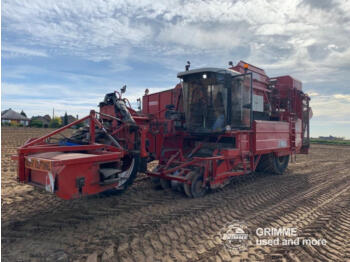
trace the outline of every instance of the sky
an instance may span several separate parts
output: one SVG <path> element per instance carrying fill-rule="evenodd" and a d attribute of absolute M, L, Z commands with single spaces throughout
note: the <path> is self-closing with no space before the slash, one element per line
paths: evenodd
<path fill-rule="evenodd" d="M 269 76 L 291 75 L 303 82 L 303 90 L 310 95 L 314 115 L 311 121 L 311 133 L 313 137 L 328 135 L 350 137 L 350 0 L 255 0 L 226 1 L 222 0 L 199 1 L 195 0 L 180 1 L 86 0 L 2 0 L 2 27 L 2 72 L 2 110 L 9 108 L 19 111 L 24 110 L 29 116 L 51 114 L 54 107 L 56 115 L 70 114 L 84 116 L 92 109 L 97 110 L 97 105 L 106 94 L 127 85 L 126 97 L 134 104 L 147 87 L 151 92 L 169 89 L 175 86 L 179 81 L 176 76 L 177 72 L 182 71 L 187 60 L 191 61 L 191 68 L 206 67 L 227 67 L 230 60 L 235 64 L 241 59 L 264 69 Z"/>

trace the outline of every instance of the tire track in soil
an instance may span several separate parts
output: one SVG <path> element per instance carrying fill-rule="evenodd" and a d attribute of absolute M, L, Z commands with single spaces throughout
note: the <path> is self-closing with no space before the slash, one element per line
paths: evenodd
<path fill-rule="evenodd" d="M 216 256 L 218 252 L 218 251 L 223 249 L 223 244 L 221 243 L 220 245 L 216 246 L 211 239 L 215 238 L 213 237 L 206 239 L 210 243 L 209 246 L 215 246 L 212 248 L 205 252 L 199 252 L 197 257 L 186 257 L 186 259 L 179 259 L 182 260 L 187 260 L 187 261 L 191 260 L 195 261 L 197 260 L 201 260 L 205 258 L 208 259 L 209 255 L 213 254 Z M 216 233 L 218 232 L 218 228 L 224 224 L 216 221 L 217 217 L 213 217 L 213 220 L 209 221 L 211 223 L 204 223 L 208 226 L 212 225 L 216 223 L 217 227 L 215 228 L 214 232 L 206 231 L 205 228 L 198 228 L 197 229 L 198 232 L 206 232 L 210 237 L 210 234 Z M 249 251 L 246 255 L 247 258 L 252 258 L 255 262 L 258 258 L 259 259 L 255 254 L 259 253 L 259 250 L 253 250 L 253 252 Z M 264 221 L 268 220 L 267 218 L 261 215 L 261 213 L 266 213 L 263 211 L 257 213 L 254 217 L 259 217 L 260 219 L 261 220 L 256 220 L 253 222 L 257 223 L 260 221 L 264 222 Z M 195 228 L 197 224 L 203 224 L 203 220 L 204 222 L 205 220 L 205 216 L 208 214 L 204 214 L 204 218 L 203 216 L 199 219 L 198 223 L 193 225 L 192 225 L 195 229 L 192 228 L 190 236 L 194 232 L 192 231 L 196 231 L 196 228 Z M 174 244 L 172 241 L 168 251 L 169 253 L 174 252 L 174 246 L 181 246 Z M 275 209 L 279 212 L 284 214 L 285 210 L 281 210 L 281 207 L 277 209 L 277 207 L 282 204 L 276 204 L 276 205 Z M 328 188 L 324 189 L 326 190 L 319 190 L 319 194 L 315 196 L 316 200 L 321 193 L 328 192 Z M 237 216 L 236 219 L 244 217 L 246 215 L 243 213 L 237 213 L 236 211 Z M 220 214 L 222 210 L 218 210 L 218 208 L 215 210 L 211 210 L 212 212 L 210 213 Z M 276 219 L 274 218 L 279 217 L 278 213 L 274 214 L 272 213 L 271 219 Z M 303 196 L 302 191 L 299 195 L 301 198 L 300 202 L 304 200 L 302 196 Z M 249 216 L 245 219 L 247 220 L 251 220 L 253 216 Z M 253 203 L 250 209 L 252 210 L 256 207 Z M 228 213 L 226 212 L 232 213 L 232 210 L 230 210 L 226 209 L 225 213 Z M 221 258 L 225 260 L 225 253 L 223 256 L 221 253 Z M 226 258 L 227 260 L 229 256 L 230 257 L 227 253 Z M 328 200 L 328 196 L 324 198 Z M 226 221 L 232 220 L 232 216 L 231 218 L 230 219 Z M 331 193 L 326 194 L 330 196 Z M 155 235 L 152 239 L 156 238 Z M 242 253 L 239 255 L 244 256 Z M 289 202 L 292 199 L 288 199 Z M 172 226 L 176 227 L 176 224 Z M 251 210 L 246 210 L 249 212 Z M 197 217 L 198 219 L 198 213 L 197 215 L 196 213 Z M 285 209 L 284 206 L 282 209 Z M 204 244 L 201 246 L 204 247 Z M 250 224 L 251 226 L 251 223 L 247 223 Z M 138 237 L 141 238 L 141 236 Z M 198 242 L 197 245 L 198 247 Z M 163 248 L 164 250 L 164 245 Z"/>
<path fill-rule="evenodd" d="M 11 221 L 16 221 L 21 219 L 23 213 L 25 217 L 28 217 L 29 213 L 37 214 L 39 210 L 40 211 L 46 212 L 48 208 L 54 207 L 54 209 L 61 212 L 65 210 L 72 212 L 75 208 L 79 209 L 80 205 L 84 205 L 84 202 L 89 201 L 88 203 L 93 205 L 100 202 L 100 197 L 96 197 L 92 196 L 88 200 L 84 199 L 73 200 L 71 201 L 66 201 L 59 199 L 52 195 L 46 192 L 41 190 L 35 189 L 29 186 L 25 186 L 28 190 L 27 194 L 12 202 L 14 204 L 3 204 L 2 207 L 4 210 L 8 210 L 2 218 L 2 222 Z M 138 191 L 142 191 L 141 194 L 144 195 L 148 192 L 149 196 L 148 200 L 151 202 L 158 201 L 153 198 L 158 196 L 154 196 L 151 188 L 148 183 L 145 189 L 144 179 L 140 179 L 140 181 L 135 181 L 136 185 L 133 185 L 132 188 Z M 247 178 L 243 178 L 241 182 L 239 178 L 237 182 L 238 184 L 247 183 L 255 183 L 257 179 L 261 179 L 264 177 L 259 174 L 257 175 L 253 175 Z M 139 201 L 139 199 L 135 197 L 130 198 L 130 194 L 118 196 L 127 201 Z M 114 202 L 114 199 L 106 199 L 105 197 L 104 201 L 110 202 Z M 140 204 L 144 203 L 146 205 L 148 204 L 145 198 Z M 143 184 L 143 188 L 137 188 L 139 184 Z M 35 198 L 35 206 L 34 208 L 32 202 Z M 16 208 L 18 204 L 22 208 Z M 319 168 L 321 171 L 323 167 L 320 166 Z M 230 190 L 229 188 L 225 188 L 226 191 Z M 164 201 L 164 199 L 160 199 L 159 201 Z"/>
<path fill-rule="evenodd" d="M 219 201 L 222 201 L 219 195 L 217 195 L 217 200 L 216 202 L 210 201 L 212 202 L 208 205 L 194 206 L 196 207 L 192 209 L 188 209 L 186 213 L 182 215 L 184 215 L 187 216 L 192 214 L 192 213 L 197 211 L 204 210 L 211 206 L 215 206 L 216 203 L 217 205 Z M 178 213 L 176 212 L 172 214 L 171 213 L 170 218 L 169 217 L 169 216 L 161 217 L 155 219 L 161 223 L 162 223 L 166 222 L 169 218 L 170 220 L 172 216 L 177 216 L 177 217 L 181 215 L 181 213 Z M 242 201 L 244 203 L 254 202 L 257 199 L 262 197 L 258 195 L 259 196 L 252 197 L 252 200 L 250 201 L 243 198 Z M 53 224 L 61 224 L 59 223 L 63 221 L 54 221 Z M 274 195 L 270 193 L 272 192 L 267 191 L 268 195 Z M 137 231 L 140 231 L 141 228 L 138 228 Z M 82 218 L 78 217 L 78 221 Z M 286 183 L 290 185 L 290 182 L 289 184 L 287 180 Z M 119 231 L 119 233 L 124 233 L 121 231 Z M 289 193 L 287 192 L 289 191 L 285 190 L 286 193 Z M 212 194 L 215 196 L 216 196 L 216 194 Z M 255 190 L 253 187 L 253 191 Z M 256 202 L 260 204 L 262 203 Z M 222 192 L 225 193 L 227 192 Z M 127 229 L 126 232 L 128 231 Z"/>

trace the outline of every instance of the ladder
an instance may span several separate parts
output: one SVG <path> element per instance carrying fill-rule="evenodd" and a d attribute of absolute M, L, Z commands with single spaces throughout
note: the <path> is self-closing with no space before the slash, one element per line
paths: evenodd
<path fill-rule="evenodd" d="M 290 144 L 291 156 L 293 160 L 293 154 L 296 158 L 296 120 L 295 113 L 291 113 L 290 116 L 289 126 L 290 140 Z"/>

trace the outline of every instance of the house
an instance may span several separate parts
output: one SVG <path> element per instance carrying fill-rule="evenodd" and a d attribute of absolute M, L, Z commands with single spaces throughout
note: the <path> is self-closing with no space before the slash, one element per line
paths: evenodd
<path fill-rule="evenodd" d="M 77 120 L 77 118 L 73 117 L 75 116 L 69 115 L 67 117 L 68 122 L 66 123 L 69 124 Z M 61 117 L 62 124 L 64 124 L 64 116 Z"/>
<path fill-rule="evenodd" d="M 335 137 L 331 135 L 327 136 L 329 137 L 323 136 L 319 136 L 319 139 L 332 141 L 339 140 L 343 140 L 346 138 L 342 137 Z"/>
<path fill-rule="evenodd" d="M 5 124 L 12 125 L 19 125 L 28 126 L 30 121 L 30 119 L 24 116 L 25 114 L 23 111 L 24 115 L 20 114 L 21 113 L 16 112 L 10 108 L 1 112 L 1 123 L 7 125 Z"/>
<path fill-rule="evenodd" d="M 41 116 L 37 115 L 39 116 L 33 116 L 31 119 L 31 121 L 38 121 L 39 123 L 39 120 L 42 124 L 42 127 L 49 127 L 50 121 L 51 121 L 51 117 L 48 115 Z"/>

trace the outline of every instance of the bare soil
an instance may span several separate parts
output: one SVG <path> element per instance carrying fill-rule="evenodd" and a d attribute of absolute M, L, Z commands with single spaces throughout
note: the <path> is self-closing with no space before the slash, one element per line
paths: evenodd
<path fill-rule="evenodd" d="M 153 190 L 149 180 L 143 173 L 125 193 L 111 196 L 96 196 L 70 201 L 61 200 L 50 194 L 16 182 L 16 164 L 9 158 L 26 139 L 47 133 L 48 129 L 2 128 L 2 175 L 1 179 L 2 235 L 1 257 L 3 261 L 350 261 L 350 147 L 313 144 L 309 155 L 298 155 L 296 163 L 290 163 L 286 173 L 280 177 L 269 174 L 254 174 L 236 179 L 223 189 L 212 192 L 200 199 L 189 199 L 181 193 L 170 190 Z M 256 244 L 256 228 L 270 228 L 297 227 L 299 239 L 326 239 L 327 245 L 264 246 Z M 249 230 L 249 240 L 245 249 L 238 251 L 227 248 L 219 233 L 226 224 L 233 221 L 238 221 L 245 224 Z"/>

